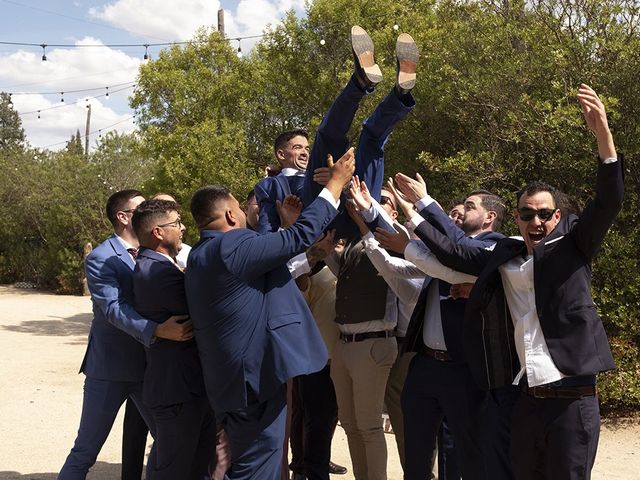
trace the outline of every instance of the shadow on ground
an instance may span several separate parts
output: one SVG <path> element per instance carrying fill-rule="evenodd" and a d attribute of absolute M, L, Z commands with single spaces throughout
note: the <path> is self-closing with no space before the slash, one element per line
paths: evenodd
<path fill-rule="evenodd" d="M 2 326 L 1 329 L 19 333 L 25 333 L 43 336 L 76 336 L 80 335 L 85 336 L 88 334 L 92 318 L 92 315 L 88 313 L 83 313 L 67 317 L 49 317 L 49 319 L 22 321 L 20 324 Z M 1 476 L 0 480 L 4 480 Z"/>
<path fill-rule="evenodd" d="M 92 468 L 87 476 L 87 480 L 110 480 L 120 478 L 121 470 L 121 464 L 115 464 L 103 462 L 97 462 Z M 8 471 L 0 471 L 0 480 L 56 480 L 59 472 L 51 473 L 27 473 L 23 474 L 18 472 Z"/>

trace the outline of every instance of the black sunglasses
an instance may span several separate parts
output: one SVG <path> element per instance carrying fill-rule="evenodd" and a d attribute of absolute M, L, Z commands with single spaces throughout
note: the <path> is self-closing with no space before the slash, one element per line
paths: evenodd
<path fill-rule="evenodd" d="M 531 221 L 536 215 L 543 222 L 548 221 L 553 216 L 557 209 L 542 209 L 518 208 L 519 218 L 523 221 Z"/>
<path fill-rule="evenodd" d="M 395 208 L 395 206 L 391 198 L 387 196 L 381 196 L 379 204 L 382 205 L 389 204 L 394 210 Z"/>

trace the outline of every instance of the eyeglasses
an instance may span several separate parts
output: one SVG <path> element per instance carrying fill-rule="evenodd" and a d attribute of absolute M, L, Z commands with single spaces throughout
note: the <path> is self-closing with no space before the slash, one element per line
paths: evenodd
<path fill-rule="evenodd" d="M 519 218 L 523 221 L 527 222 L 532 220 L 536 215 L 543 222 L 548 221 L 553 216 L 557 209 L 542 209 L 518 208 Z"/>
<path fill-rule="evenodd" d="M 380 201 L 379 203 L 381 206 L 386 204 L 390 205 L 394 210 L 395 208 L 395 206 L 391 198 L 387 196 L 382 196 L 380 197 Z"/>
<path fill-rule="evenodd" d="M 135 208 L 130 208 L 132 209 L 121 210 L 121 212 L 126 213 L 133 213 L 135 210 Z"/>
<path fill-rule="evenodd" d="M 174 227 L 179 228 L 181 224 L 182 225 L 181 219 L 179 216 L 175 221 L 164 224 L 158 225 L 156 226 L 160 227 Z"/>

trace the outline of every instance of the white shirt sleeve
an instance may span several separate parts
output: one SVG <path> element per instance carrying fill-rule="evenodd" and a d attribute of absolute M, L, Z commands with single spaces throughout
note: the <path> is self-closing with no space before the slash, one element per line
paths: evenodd
<path fill-rule="evenodd" d="M 427 249 L 421 241 L 411 241 L 405 249 L 404 254 L 405 258 L 414 264 L 427 275 L 443 280 L 451 284 L 466 283 L 475 283 L 477 277 L 456 271 L 444 265 L 438 261 L 434 254 Z"/>
<path fill-rule="evenodd" d="M 309 273 L 311 269 L 307 259 L 306 253 L 304 252 L 294 257 L 287 262 L 287 267 L 293 279 L 295 279 L 304 274 Z"/>
<path fill-rule="evenodd" d="M 320 192 L 318 196 L 323 198 L 326 200 L 337 210 L 340 204 L 340 200 L 336 201 L 331 193 L 325 188 L 323 188 L 321 192 Z"/>
<path fill-rule="evenodd" d="M 381 247 L 370 231 L 363 238 L 366 253 L 370 261 L 386 282 L 396 296 L 402 301 L 408 303 L 415 303 L 420 293 L 420 289 L 421 285 L 411 280 L 425 277 L 424 273 L 418 268 L 410 262 L 404 259 L 391 256 L 388 252 Z"/>

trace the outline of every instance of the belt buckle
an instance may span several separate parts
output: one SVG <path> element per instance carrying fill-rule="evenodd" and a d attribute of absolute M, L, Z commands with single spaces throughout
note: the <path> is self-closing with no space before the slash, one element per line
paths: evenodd
<path fill-rule="evenodd" d="M 446 361 L 447 359 L 447 355 L 445 352 L 437 350 L 435 350 L 433 351 L 434 355 L 434 358 L 439 361 Z"/>
<path fill-rule="evenodd" d="M 355 340 L 355 335 L 357 334 L 343 334 L 342 342 L 345 344 L 356 341 Z"/>
<path fill-rule="evenodd" d="M 547 396 L 543 394 L 548 390 L 544 387 L 534 386 L 536 387 L 532 387 L 530 391 L 532 390 L 533 397 L 539 399 L 543 399 L 547 398 Z"/>

